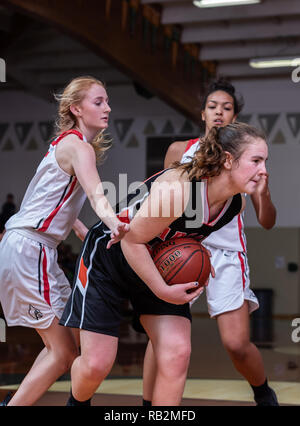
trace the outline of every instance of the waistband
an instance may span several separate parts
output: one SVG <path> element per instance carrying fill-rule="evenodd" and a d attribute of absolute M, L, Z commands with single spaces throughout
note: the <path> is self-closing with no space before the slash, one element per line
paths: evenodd
<path fill-rule="evenodd" d="M 5 231 L 8 232 L 15 231 L 15 232 L 28 238 L 43 244 L 51 248 L 56 249 L 58 245 L 59 245 L 61 241 L 56 240 L 49 236 L 41 234 L 43 233 L 26 228 L 12 228 Z"/>

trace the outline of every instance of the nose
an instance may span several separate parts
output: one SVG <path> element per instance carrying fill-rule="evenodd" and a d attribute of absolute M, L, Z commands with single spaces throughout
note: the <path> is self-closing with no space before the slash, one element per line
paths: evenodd
<path fill-rule="evenodd" d="M 104 107 L 105 112 L 111 112 L 111 109 L 108 103 L 109 102 L 105 102 L 105 109 Z"/>
<path fill-rule="evenodd" d="M 261 164 L 260 170 L 259 173 L 260 175 L 267 174 L 266 164 L 264 160 Z"/>
<path fill-rule="evenodd" d="M 216 114 L 218 115 L 222 115 L 223 112 L 222 107 L 217 105 L 216 110 Z"/>

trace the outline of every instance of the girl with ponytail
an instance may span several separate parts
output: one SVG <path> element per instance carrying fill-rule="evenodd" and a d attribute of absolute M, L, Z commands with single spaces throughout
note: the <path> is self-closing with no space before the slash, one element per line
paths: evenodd
<path fill-rule="evenodd" d="M 166 284 L 153 262 L 150 253 L 158 242 L 169 240 L 177 235 L 192 236 L 201 240 L 229 222 L 242 211 L 244 202 L 240 193 L 253 193 L 261 176 L 266 174 L 265 163 L 268 153 L 267 145 L 263 134 L 252 127 L 237 122 L 222 129 L 212 129 L 195 157 L 185 165 L 178 164 L 151 177 L 133 193 L 129 194 L 125 204 L 128 208 L 116 209 L 125 220 L 130 222 L 130 231 L 113 250 L 106 250 L 106 228 L 101 222 L 93 226 L 87 235 L 75 274 L 77 278 L 60 323 L 66 326 L 80 329 L 81 353 L 74 361 L 71 371 L 72 387 L 68 405 L 89 405 L 94 392 L 109 373 L 116 357 L 123 300 L 129 298 L 134 312 L 134 328 L 148 334 L 154 349 L 158 366 L 152 398 L 153 405 L 179 405 L 182 397 L 190 356 L 191 315 L 189 302 L 204 290 L 195 282 L 184 283 L 170 286 Z M 189 209 L 194 200 L 203 206 L 204 216 L 194 224 Z M 88 273 L 88 287 L 84 283 Z"/>
<path fill-rule="evenodd" d="M 206 238 L 203 243 L 211 254 L 211 262 L 215 271 L 215 276 L 210 278 L 206 291 L 207 304 L 210 316 L 216 318 L 222 342 L 238 372 L 244 376 L 252 388 L 257 405 L 278 405 L 275 393 L 268 385 L 261 354 L 255 345 L 250 342 L 249 328 L 249 314 L 259 307 L 258 300 L 250 288 L 249 269 L 246 248 L 246 240 L 244 232 L 243 214 L 238 214 L 224 227 Z M 182 142 L 176 142 L 170 145 L 165 158 L 165 168 L 169 167 L 175 162 L 182 162 L 181 170 L 185 170 L 192 176 L 211 176 L 221 170 L 220 164 L 226 165 L 226 153 L 230 153 L 236 164 L 241 162 L 241 152 L 243 136 L 248 139 L 262 136 L 258 130 L 242 124 L 234 124 L 243 107 L 244 102 L 242 96 L 238 95 L 233 85 L 224 79 L 220 79 L 210 85 L 203 99 L 201 117 L 205 125 L 205 136 L 196 139 Z M 255 190 L 250 194 L 257 216 L 258 222 L 266 229 L 270 229 L 274 226 L 276 218 L 276 210 L 272 202 L 268 185 L 268 173 L 262 173 L 256 183 Z M 150 341 L 145 354 L 144 369 L 144 385 L 143 396 L 145 405 L 151 405 L 157 367 L 157 362 Z M 243 133 L 247 130 L 248 134 Z"/>

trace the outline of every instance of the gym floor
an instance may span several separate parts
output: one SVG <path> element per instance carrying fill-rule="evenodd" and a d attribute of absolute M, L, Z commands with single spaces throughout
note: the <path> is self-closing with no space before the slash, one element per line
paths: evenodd
<path fill-rule="evenodd" d="M 192 353 L 189 371 L 182 406 L 226 405 L 230 406 L 241 405 L 254 405 L 252 391 L 249 386 L 235 370 L 220 341 L 216 321 L 195 315 L 193 319 L 192 334 Z M 129 320 L 123 323 L 117 358 L 114 366 L 109 376 L 98 390 L 93 399 L 93 405 L 112 406 L 141 406 L 142 384 L 142 367 L 143 357 L 147 341 L 145 336 L 134 332 L 129 324 Z M 300 405 L 300 343 L 293 343 L 291 335 L 293 330 L 290 320 L 272 320 L 273 338 L 271 342 L 256 342 L 260 349 L 262 354 L 268 379 L 278 396 L 281 405 Z M 0 399 L 4 397 L 8 389 L 15 390 L 28 370 L 42 347 L 42 342 L 34 330 L 19 327 L 7 328 L 6 343 L 0 343 Z M 65 405 L 70 387 L 70 378 L 67 374 L 55 383 L 36 405 Z"/>

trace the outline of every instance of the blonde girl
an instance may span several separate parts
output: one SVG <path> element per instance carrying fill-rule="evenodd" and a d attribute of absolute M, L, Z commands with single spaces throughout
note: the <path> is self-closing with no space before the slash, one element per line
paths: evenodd
<path fill-rule="evenodd" d="M 77 234 L 83 239 L 87 230 L 77 218 L 87 196 L 97 216 L 106 224 L 109 233 L 107 248 L 119 241 L 129 229 L 128 225 L 121 223 L 115 215 L 103 192 L 101 181 L 96 166 L 97 159 L 101 161 L 108 145 L 103 133 L 107 129 L 110 111 L 106 90 L 102 82 L 92 77 L 80 77 L 71 81 L 59 98 L 59 108 L 57 124 L 57 135 L 50 145 L 48 151 L 38 167 L 27 189 L 19 211 L 6 224 L 6 231 L 0 246 L 0 299 L 8 326 L 22 326 L 34 328 L 41 337 L 45 346 L 39 355 L 16 393 L 7 405 L 33 405 L 57 379 L 68 370 L 77 354 L 78 345 L 72 330 L 59 326 L 58 322 L 62 314 L 71 291 L 69 283 L 57 263 L 57 245 L 66 238 L 73 227 Z"/>

